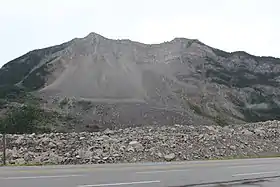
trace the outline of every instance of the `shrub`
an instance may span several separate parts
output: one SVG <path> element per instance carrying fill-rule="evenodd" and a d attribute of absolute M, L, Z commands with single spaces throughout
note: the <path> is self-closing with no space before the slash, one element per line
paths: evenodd
<path fill-rule="evenodd" d="M 217 124 L 218 125 L 223 127 L 229 125 L 226 119 L 220 116 L 216 116 L 215 115 L 214 120 Z"/>
<path fill-rule="evenodd" d="M 21 133 L 47 132 L 50 130 L 49 129 L 45 127 L 41 127 L 37 124 L 40 124 L 40 121 L 44 120 L 44 117 L 41 109 L 31 105 L 25 105 L 25 106 L 13 109 L 9 111 L 7 115 L 1 119 L 0 124 L 0 128 L 1 132 L 9 133 L 13 134 L 14 133 L 23 134 Z"/>

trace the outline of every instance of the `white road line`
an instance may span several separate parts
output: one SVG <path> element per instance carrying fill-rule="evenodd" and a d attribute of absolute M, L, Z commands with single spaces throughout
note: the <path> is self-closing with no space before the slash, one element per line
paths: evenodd
<path fill-rule="evenodd" d="M 196 168 L 192 168 L 190 169 L 177 169 L 171 170 L 173 169 L 167 170 L 159 170 L 145 171 L 135 172 L 138 174 L 144 174 L 159 173 L 174 172 L 182 172 L 189 171 L 193 169 L 198 169 Z M 230 166 L 225 168 L 245 168 L 249 167 L 247 168 L 252 167 L 261 167 L 265 165 L 239 165 L 237 166 Z"/>
<path fill-rule="evenodd" d="M 135 172 L 138 174 L 146 174 L 159 173 L 174 172 L 182 172 L 189 171 L 193 169 L 197 169 L 196 168 L 192 168 L 190 169 L 176 169 L 172 170 L 174 169 L 166 170 L 159 170 L 145 171 Z M 239 165 L 237 166 L 230 166 L 225 168 L 240 168 L 255 167 L 261 167 L 265 165 Z"/>
<path fill-rule="evenodd" d="M 76 187 L 95 187 L 110 186 L 117 186 L 126 185 L 141 184 L 147 184 L 156 183 L 160 183 L 160 181 L 158 180 L 156 181 L 144 181 L 132 182 L 116 183 L 101 184 L 85 185 L 80 185 Z"/>
<path fill-rule="evenodd" d="M 135 172 L 138 174 L 145 174 L 158 173 L 173 172 L 179 172 L 186 171 L 190 171 L 190 169 L 179 169 L 175 170 L 157 170 L 149 171 Z"/>
<path fill-rule="evenodd" d="M 0 180 L 14 180 L 29 179 L 38 179 L 53 178 L 63 178 L 76 177 L 85 176 L 83 175 L 57 175 L 55 176 L 34 176 L 18 177 L 1 177 Z"/>
<path fill-rule="evenodd" d="M 265 172 L 251 173 L 244 173 L 232 175 L 233 177 L 242 176 L 258 175 L 267 174 L 278 173 L 278 171 L 268 171 L 270 172 Z"/>
<path fill-rule="evenodd" d="M 241 168 L 254 167 L 261 167 L 266 165 L 239 165 L 237 166 L 230 166 L 226 168 Z"/>

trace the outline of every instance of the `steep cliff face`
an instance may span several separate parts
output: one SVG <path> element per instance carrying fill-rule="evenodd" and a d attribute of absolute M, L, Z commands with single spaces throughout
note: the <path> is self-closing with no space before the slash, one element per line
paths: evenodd
<path fill-rule="evenodd" d="M 0 71 L 0 85 L 14 85 L 27 88 L 42 97 L 46 102 L 44 106 L 77 114 L 78 113 L 85 123 L 119 125 L 161 124 L 183 123 L 188 124 L 203 124 L 254 121 L 274 119 L 280 119 L 280 59 L 269 57 L 258 57 L 242 52 L 228 53 L 208 46 L 197 40 L 178 38 L 166 43 L 149 45 L 126 40 L 110 40 L 92 32 L 87 37 L 73 40 L 58 46 L 32 51 L 6 64 Z"/>

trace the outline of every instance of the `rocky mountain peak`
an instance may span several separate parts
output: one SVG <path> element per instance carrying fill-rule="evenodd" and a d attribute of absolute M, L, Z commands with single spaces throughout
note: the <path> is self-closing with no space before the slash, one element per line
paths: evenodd
<path fill-rule="evenodd" d="M 46 100 L 46 107 L 55 108 L 72 113 L 79 113 L 85 124 L 92 123 L 113 124 L 117 125 L 164 124 L 180 123 L 189 124 L 205 124 L 233 122 L 237 123 L 262 120 L 279 119 L 280 87 L 280 59 L 269 57 L 258 57 L 242 52 L 229 53 L 209 46 L 195 39 L 176 38 L 169 42 L 148 45 L 128 40 L 112 40 L 95 33 L 91 33 L 84 38 L 72 40 L 63 44 L 33 51 L 7 63 L 0 71 L 0 85 L 19 85 L 33 91 Z M 78 104 L 82 102 L 89 103 L 87 110 Z M 67 101 L 64 108 L 59 107 L 64 97 Z M 102 112 L 97 108 L 101 106 Z"/>
<path fill-rule="evenodd" d="M 92 38 L 98 38 L 96 37 L 102 38 L 106 38 L 101 35 L 97 33 L 93 32 L 92 32 L 90 33 L 86 36 L 83 38 L 87 39 Z"/>

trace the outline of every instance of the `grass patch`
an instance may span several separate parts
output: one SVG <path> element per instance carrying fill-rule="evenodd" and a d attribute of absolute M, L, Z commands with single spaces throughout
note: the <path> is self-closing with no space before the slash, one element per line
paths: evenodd
<path fill-rule="evenodd" d="M 194 160 L 197 161 L 206 161 L 223 160 L 234 160 L 243 159 L 266 158 L 278 158 L 280 157 L 280 153 L 274 153 L 276 154 L 262 155 L 241 155 L 229 156 L 218 158 L 214 158 L 202 159 Z M 62 165 L 62 164 L 44 163 L 26 163 L 24 164 L 9 164 L 5 165 L 5 166 L 9 167 L 27 166 L 47 166 L 58 165 Z M 3 164 L 0 164 L 0 167 L 4 167 L 4 166 Z M 91 165 L 95 165 L 97 164 L 93 164 Z M 176 162 L 178 161 L 173 161 Z M 192 161 L 191 159 L 190 161 Z M 123 163 L 125 163 L 124 161 Z"/>
<path fill-rule="evenodd" d="M 229 160 L 242 159 L 246 159 L 261 158 L 276 158 L 280 157 L 280 153 L 276 153 L 278 154 L 266 155 L 240 155 L 230 156 L 218 158 L 214 158 L 206 159 L 204 160 Z"/>
<path fill-rule="evenodd" d="M 81 106 L 82 110 L 87 111 L 91 109 L 92 107 L 93 109 L 93 103 L 89 101 L 81 100 L 76 103 Z"/>
<path fill-rule="evenodd" d="M 23 164 L 5 164 L 7 165 L 0 164 L 0 167 L 9 166 L 7 167 L 11 167 L 26 166 L 45 166 L 50 165 L 54 165 L 56 164 L 46 163 L 27 163 Z"/>
<path fill-rule="evenodd" d="M 188 103 L 190 107 L 190 109 L 192 109 L 196 114 L 203 115 L 204 114 L 200 106 L 192 103 L 190 102 L 188 102 Z"/>

